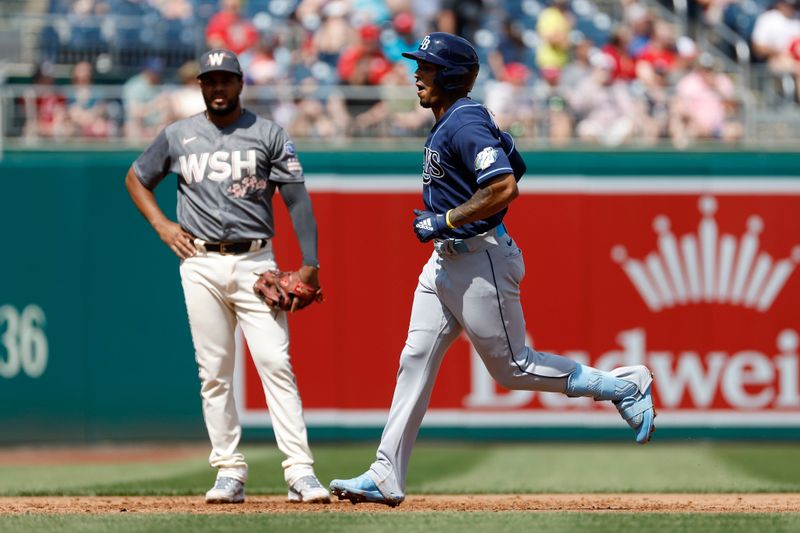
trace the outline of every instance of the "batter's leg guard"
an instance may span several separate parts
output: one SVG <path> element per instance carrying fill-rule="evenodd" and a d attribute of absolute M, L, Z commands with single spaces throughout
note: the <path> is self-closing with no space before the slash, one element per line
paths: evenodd
<path fill-rule="evenodd" d="M 330 492 L 337 496 L 339 500 L 347 499 L 354 504 L 364 502 L 382 503 L 391 507 L 397 506 L 404 500 L 404 496 L 393 495 L 385 496 L 379 489 L 376 483 L 373 481 L 368 472 L 366 472 L 355 478 L 345 480 L 335 479 L 331 481 L 330 488 Z"/>
<path fill-rule="evenodd" d="M 652 382 L 652 375 L 648 368 L 642 365 L 617 368 L 610 372 L 605 372 L 583 365 L 578 365 L 576 370 L 568 376 L 565 393 L 571 397 L 588 396 L 598 400 L 608 400 L 613 402 L 622 417 L 634 431 L 637 443 L 644 444 L 648 442 L 655 428 L 654 419 L 656 415 L 653 405 L 651 392 Z"/>

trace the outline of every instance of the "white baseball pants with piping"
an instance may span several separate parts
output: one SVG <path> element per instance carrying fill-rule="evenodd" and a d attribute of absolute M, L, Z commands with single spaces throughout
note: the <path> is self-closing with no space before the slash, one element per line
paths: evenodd
<path fill-rule="evenodd" d="M 239 322 L 263 385 L 278 449 L 287 457 L 282 463 L 286 480 L 289 484 L 306 475 L 313 474 L 313 459 L 307 440 L 307 432 L 300 398 L 290 361 L 288 324 L 285 312 L 272 312 L 256 295 L 252 289 L 257 273 L 276 267 L 270 241 L 262 249 L 235 255 L 204 252 L 200 246 L 196 255 L 181 262 L 180 272 L 201 384 L 202 409 L 212 448 L 209 460 L 211 466 L 218 469 L 218 476 L 229 476 L 246 482 L 248 469 L 243 455 L 238 451 L 241 429 L 234 398 L 233 383 L 235 356 L 235 326 Z"/>

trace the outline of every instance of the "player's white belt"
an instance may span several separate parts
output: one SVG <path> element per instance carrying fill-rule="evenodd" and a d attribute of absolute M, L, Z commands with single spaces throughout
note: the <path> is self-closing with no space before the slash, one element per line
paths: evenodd
<path fill-rule="evenodd" d="M 507 234 L 506 227 L 502 223 L 486 232 L 467 239 L 443 239 L 434 241 L 435 252 L 441 256 L 477 252 L 496 245 L 500 242 L 499 238 Z"/>

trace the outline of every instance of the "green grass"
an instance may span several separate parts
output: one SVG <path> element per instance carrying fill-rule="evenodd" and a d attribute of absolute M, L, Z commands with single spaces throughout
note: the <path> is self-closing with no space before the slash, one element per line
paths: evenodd
<path fill-rule="evenodd" d="M 200 531 L 229 532 L 242 531 L 354 533 L 400 532 L 405 533 L 461 533 L 477 531 L 494 532 L 518 532 L 522 531 L 616 533 L 629 531 L 668 532 L 694 532 L 749 533 L 759 530 L 772 533 L 800 531 L 800 514 L 757 514 L 739 515 L 709 514 L 661 514 L 548 512 L 532 513 L 513 512 L 505 513 L 476 512 L 472 513 L 442 512 L 438 513 L 388 513 L 373 514 L 297 513 L 281 515 L 143 515 L 139 516 L 97 515 L 49 515 L 15 516 L 0 519 L 0 525 L 5 533 L 36 531 L 50 531 L 84 533 L 103 533 L 111 531 L 140 532 L 167 532 L 178 533 Z"/>
<path fill-rule="evenodd" d="M 408 494 L 463 493 L 681 492 L 800 492 L 800 447 L 789 444 L 720 444 L 704 443 L 651 445 L 644 447 L 620 444 L 476 444 L 426 443 L 416 447 L 410 466 L 407 490 Z M 0 466 L 0 496 L 27 495 L 200 495 L 213 483 L 214 471 L 208 466 L 204 452 L 194 457 L 171 462 L 119 464 L 30 465 Z M 314 446 L 317 473 L 324 484 L 334 478 L 352 477 L 363 472 L 374 458 L 375 448 L 368 445 Z M 280 462 L 282 457 L 273 445 L 242 448 L 250 465 L 249 494 L 282 494 L 286 491 Z"/>
<path fill-rule="evenodd" d="M 409 495 L 445 493 L 702 492 L 800 492 L 800 447 L 789 444 L 744 444 L 693 442 L 681 444 L 652 444 L 646 447 L 618 444 L 462 444 L 426 442 L 417 446 L 411 461 L 407 491 Z M 161 514 L 53 515 L 0 515 L 0 531 L 178 531 L 318 531 L 377 532 L 518 531 L 522 529 L 542 531 L 626 531 L 632 529 L 654 531 L 800 531 L 800 514 L 643 514 L 604 512 L 516 512 L 406 513 L 402 506 L 389 513 L 243 513 L 216 515 Z M 168 462 L 120 464 L 29 465 L 0 466 L 0 496 L 56 495 L 200 495 L 213 483 L 214 471 L 207 465 L 205 451 L 196 456 Z M 317 472 L 324 484 L 334 477 L 352 477 L 364 471 L 375 456 L 374 445 L 314 445 Z M 249 494 L 285 494 L 280 455 L 274 446 L 267 444 L 242 448 L 250 465 Z"/>

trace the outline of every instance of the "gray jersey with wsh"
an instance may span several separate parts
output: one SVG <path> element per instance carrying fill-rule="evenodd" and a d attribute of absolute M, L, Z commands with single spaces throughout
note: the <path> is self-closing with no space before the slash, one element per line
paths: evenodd
<path fill-rule="evenodd" d="M 145 187 L 152 191 L 168 173 L 178 174 L 178 198 L 177 211 L 178 221 L 185 230 L 197 237 L 210 242 L 251 240 L 272 237 L 274 233 L 272 198 L 277 182 L 304 182 L 304 175 L 294 145 L 286 132 L 277 124 L 245 110 L 236 122 L 224 128 L 218 128 L 201 113 L 168 125 L 134 163 L 134 170 Z"/>

